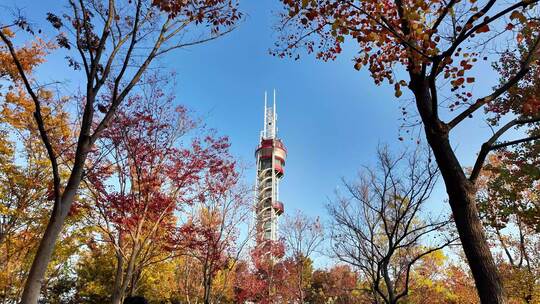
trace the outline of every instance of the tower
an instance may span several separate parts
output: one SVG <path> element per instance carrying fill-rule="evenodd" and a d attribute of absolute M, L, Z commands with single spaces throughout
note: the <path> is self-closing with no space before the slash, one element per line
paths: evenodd
<path fill-rule="evenodd" d="M 272 108 L 267 106 L 267 95 L 265 91 L 264 120 L 264 127 L 260 135 L 259 145 L 255 153 L 257 165 L 255 214 L 256 212 L 256 226 L 257 240 L 263 242 L 267 240 L 274 241 L 278 239 L 278 220 L 284 211 L 284 207 L 283 203 L 279 201 L 279 183 L 284 174 L 284 170 L 286 155 L 286 149 L 282 142 L 277 136 L 276 94 L 274 89 Z"/>

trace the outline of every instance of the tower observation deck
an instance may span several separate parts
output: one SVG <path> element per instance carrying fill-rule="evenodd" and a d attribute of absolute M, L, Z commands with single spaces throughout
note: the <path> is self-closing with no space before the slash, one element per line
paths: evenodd
<path fill-rule="evenodd" d="M 267 96 L 265 92 L 264 121 L 264 127 L 260 135 L 259 145 L 255 153 L 257 165 L 255 214 L 256 212 L 256 225 L 257 241 L 262 242 L 269 240 L 274 241 L 278 239 L 278 220 L 284 211 L 284 207 L 283 203 L 279 201 L 279 183 L 284 174 L 284 168 L 287 151 L 281 140 L 277 136 L 277 130 L 276 99 L 274 90 L 272 107 L 267 107 Z"/>

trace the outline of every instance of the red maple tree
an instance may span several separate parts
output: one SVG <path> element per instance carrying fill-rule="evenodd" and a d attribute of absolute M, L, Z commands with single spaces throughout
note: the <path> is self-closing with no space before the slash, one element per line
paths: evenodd
<path fill-rule="evenodd" d="M 229 145 L 227 138 L 210 135 L 193 135 L 189 132 L 198 126 L 190 117 L 184 107 L 173 107 L 172 101 L 160 88 L 160 79 L 152 78 L 147 81 L 149 88 L 144 96 L 138 95 L 130 97 L 125 107 L 121 107 L 110 127 L 105 131 L 98 147 L 102 154 L 91 157 L 98 163 L 88 174 L 94 203 L 86 207 L 97 207 L 97 214 L 89 212 L 91 222 L 97 227 L 102 239 L 113 247 L 117 259 L 115 283 L 113 290 L 113 303 L 120 303 L 126 294 L 132 295 L 137 289 L 138 278 L 147 265 L 169 258 L 184 251 L 186 244 L 193 247 L 197 245 L 185 241 L 198 232 L 188 227 L 181 227 L 178 216 L 182 216 L 184 209 L 199 200 L 208 192 L 225 191 L 230 183 L 216 184 L 209 183 L 209 179 L 228 181 L 236 176 L 235 163 L 228 151 Z"/>
<path fill-rule="evenodd" d="M 292 265 L 283 259 L 285 252 L 284 242 L 280 241 L 265 240 L 256 242 L 258 244 L 251 252 L 251 268 L 248 264 L 238 270 L 236 275 L 235 290 L 236 302 L 241 303 L 248 301 L 265 304 L 278 303 L 285 303 L 289 300 L 293 300 L 290 293 L 292 286 L 287 286 L 288 278 Z"/>

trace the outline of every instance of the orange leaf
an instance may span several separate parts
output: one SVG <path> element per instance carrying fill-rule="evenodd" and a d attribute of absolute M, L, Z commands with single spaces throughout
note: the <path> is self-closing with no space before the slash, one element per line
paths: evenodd
<path fill-rule="evenodd" d="M 453 80 L 453 85 L 457 87 L 458 86 L 463 84 L 464 82 L 464 78 L 461 77 L 459 78 L 454 81 Z"/>

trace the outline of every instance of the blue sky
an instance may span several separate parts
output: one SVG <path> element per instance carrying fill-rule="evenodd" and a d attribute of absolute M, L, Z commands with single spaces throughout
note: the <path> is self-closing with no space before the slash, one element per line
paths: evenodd
<path fill-rule="evenodd" d="M 280 3 L 276 0 L 241 0 L 241 9 L 245 14 L 245 19 L 236 30 L 225 37 L 202 45 L 170 53 L 160 64 L 177 72 L 175 92 L 178 101 L 205 118 L 208 125 L 231 138 L 233 154 L 250 166 L 245 177 L 247 184 L 254 181 L 254 152 L 263 123 L 263 91 L 277 89 L 277 102 L 279 135 L 283 140 L 289 152 L 285 175 L 280 188 L 280 194 L 287 213 L 299 209 L 310 215 L 325 217 L 324 205 L 340 183 L 340 177 L 354 177 L 360 165 L 371 164 L 375 161 L 375 148 L 380 143 L 386 143 L 396 150 L 404 149 L 407 144 L 399 141 L 400 107 L 408 93 L 398 101 L 393 95 L 393 90 L 389 85 L 375 86 L 365 70 L 360 72 L 353 69 L 351 61 L 355 51 L 348 46 L 336 61 L 325 63 L 305 54 L 299 61 L 272 57 L 267 53 L 278 35 L 271 30 L 277 19 Z M 472 165 L 476 153 L 481 143 L 489 134 L 487 126 L 480 119 L 472 119 L 452 133 L 453 142 L 465 165 Z M 43 24 L 45 15 L 52 5 L 59 5 L 56 1 L 22 1 L 6 0 L 4 5 L 17 4 L 29 18 L 39 24 Z M 476 93 L 487 92 L 496 82 L 496 76 L 487 68 L 481 68 L 477 73 Z M 57 70 L 62 58 L 52 58 L 39 73 L 54 80 L 60 74 L 67 78 L 67 72 Z M 430 209 L 435 211 L 444 206 L 445 192 L 440 186 L 430 203 Z"/>
<path fill-rule="evenodd" d="M 233 146 L 233 153 L 249 164 L 254 164 L 254 152 L 263 123 L 262 111 L 264 91 L 277 89 L 277 103 L 279 135 L 283 140 L 289 151 L 285 175 L 279 192 L 288 212 L 297 208 L 310 215 L 325 215 L 324 205 L 340 183 L 340 177 L 354 177 L 360 165 L 371 164 L 375 161 L 375 148 L 380 143 L 386 143 L 399 150 L 412 143 L 398 141 L 401 113 L 399 107 L 404 98 L 399 100 L 394 97 L 393 89 L 389 85 L 376 86 L 366 71 L 355 71 L 351 62 L 355 50 L 346 47 L 343 55 L 333 62 L 322 62 L 309 55 L 304 55 L 299 61 L 275 58 L 267 53 L 278 35 L 271 28 L 275 24 L 280 6 L 279 1 L 242 1 L 241 6 L 246 15 L 245 21 L 236 30 L 226 37 L 208 44 L 174 53 L 170 58 L 170 64 L 179 73 L 177 89 L 178 101 L 201 113 L 206 113 L 209 125 L 230 136 Z M 455 144 L 467 165 L 472 164 L 474 156 L 480 145 L 479 138 L 485 138 L 489 131 L 483 122 L 473 120 L 454 132 Z M 493 74 L 485 73 L 477 85 L 476 91 L 486 91 L 497 81 Z M 434 198 L 432 208 L 438 211 L 446 194 L 440 189 Z M 246 174 L 247 182 L 252 183 L 255 175 L 253 167 Z"/>

